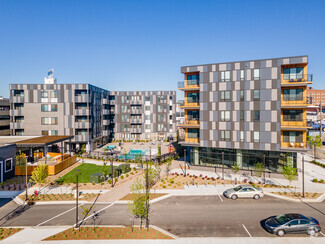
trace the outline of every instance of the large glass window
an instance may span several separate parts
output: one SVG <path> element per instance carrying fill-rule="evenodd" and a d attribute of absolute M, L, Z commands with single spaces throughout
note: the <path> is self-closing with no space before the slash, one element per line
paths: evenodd
<path fill-rule="evenodd" d="M 230 101 L 230 91 L 221 91 L 220 94 L 221 101 Z"/>
<path fill-rule="evenodd" d="M 221 142 L 222 141 L 230 141 L 230 131 L 228 130 L 224 130 L 220 131 Z"/>
<path fill-rule="evenodd" d="M 187 93 L 187 102 L 190 103 L 198 103 L 199 101 L 199 93 Z"/>
<path fill-rule="evenodd" d="M 230 121 L 230 111 L 221 111 L 221 121 Z"/>
<path fill-rule="evenodd" d="M 244 142 L 244 131 L 240 131 L 240 142 Z"/>
<path fill-rule="evenodd" d="M 13 168 L 13 162 L 11 157 L 10 159 L 6 159 L 5 162 L 5 172 L 11 171 Z"/>
<path fill-rule="evenodd" d="M 260 100 L 260 90 L 254 90 L 254 94 L 253 92 L 254 96 L 253 99 L 256 100 Z"/>
<path fill-rule="evenodd" d="M 240 70 L 240 80 L 243 81 L 244 81 L 244 70 Z"/>
<path fill-rule="evenodd" d="M 199 138 L 199 130 L 197 129 L 188 129 L 187 132 L 187 137 L 190 138 Z"/>
<path fill-rule="evenodd" d="M 295 143 L 299 143 L 303 142 L 303 132 L 299 131 L 283 131 L 283 140 L 284 142 Z"/>
<path fill-rule="evenodd" d="M 221 71 L 221 82 L 226 82 L 230 81 L 230 71 Z"/>
<path fill-rule="evenodd" d="M 196 75 L 187 75 L 187 85 L 198 85 L 199 83 L 199 74 L 194 74 Z"/>
<path fill-rule="evenodd" d="M 57 95 L 57 91 L 51 91 L 50 94 L 51 98 L 57 98 L 58 96 Z"/>
<path fill-rule="evenodd" d="M 241 90 L 240 93 L 240 101 L 244 101 L 244 90 Z"/>
<path fill-rule="evenodd" d="M 286 101 L 296 101 L 303 100 L 303 89 L 284 89 L 283 92 L 283 100 Z"/>
<path fill-rule="evenodd" d="M 259 110 L 255 110 L 253 114 L 253 121 L 256 122 L 260 121 L 260 111 Z"/>
<path fill-rule="evenodd" d="M 240 113 L 240 121 L 244 121 L 244 112 L 245 114 L 244 110 L 241 110 Z"/>
<path fill-rule="evenodd" d="M 283 110 L 283 120 L 286 121 L 302 121 L 303 119 L 303 110 Z"/>
<path fill-rule="evenodd" d="M 283 79 L 286 80 L 293 80 L 302 79 L 303 77 L 303 67 L 298 67 L 296 68 L 287 68 L 283 69 Z"/>
<path fill-rule="evenodd" d="M 54 125 L 58 124 L 58 118 L 56 117 L 42 117 L 41 120 L 41 124 L 44 125 Z"/>
<path fill-rule="evenodd" d="M 42 91 L 41 94 L 41 98 L 48 98 L 48 92 L 46 91 Z"/>
<path fill-rule="evenodd" d="M 187 113 L 187 119 L 190 120 L 198 120 L 199 118 L 199 111 L 195 110 L 188 110 Z"/>
<path fill-rule="evenodd" d="M 44 112 L 56 112 L 58 107 L 57 108 L 57 104 L 42 104 L 41 107 L 41 111 Z"/>
<path fill-rule="evenodd" d="M 254 80 L 259 80 L 260 78 L 260 70 L 258 69 L 254 69 L 253 74 L 254 72 Z"/>
<path fill-rule="evenodd" d="M 260 133 L 255 131 L 254 132 L 254 142 L 259 142 L 260 140 Z"/>

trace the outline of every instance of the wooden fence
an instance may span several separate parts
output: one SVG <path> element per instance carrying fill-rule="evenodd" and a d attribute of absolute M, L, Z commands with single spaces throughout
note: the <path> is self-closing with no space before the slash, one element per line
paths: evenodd
<path fill-rule="evenodd" d="M 55 175 L 65 169 L 77 162 L 77 156 L 75 155 L 71 157 L 70 157 L 55 165 L 48 165 L 48 175 Z M 21 175 L 25 175 L 25 167 L 17 166 L 15 166 L 15 175 L 17 176 Z M 27 169 L 27 174 L 30 175 L 32 174 L 32 171 L 38 166 L 28 166 Z"/>

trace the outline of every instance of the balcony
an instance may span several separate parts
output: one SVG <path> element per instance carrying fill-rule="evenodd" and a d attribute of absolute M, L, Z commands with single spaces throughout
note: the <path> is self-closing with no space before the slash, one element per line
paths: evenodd
<path fill-rule="evenodd" d="M 200 139 L 198 138 L 191 138 L 185 137 L 185 140 L 180 142 L 180 144 L 185 145 L 194 146 L 198 146 L 200 142 Z"/>
<path fill-rule="evenodd" d="M 21 109 L 15 109 L 10 111 L 10 116 L 23 116 L 24 114 L 24 109 L 23 108 Z"/>
<path fill-rule="evenodd" d="M 184 105 L 180 106 L 181 108 L 186 109 L 199 109 L 200 105 L 199 99 L 185 98 Z"/>
<path fill-rule="evenodd" d="M 103 111 L 103 115 L 109 115 L 110 114 L 110 110 L 106 109 L 101 110 Z"/>
<path fill-rule="evenodd" d="M 77 102 L 88 103 L 90 100 L 88 95 L 76 95 L 75 98 L 75 102 Z"/>
<path fill-rule="evenodd" d="M 309 128 L 311 128 L 311 126 L 309 126 L 306 119 L 302 120 L 294 120 L 284 121 L 282 118 L 281 123 L 281 127 L 282 129 L 286 129 L 291 130 L 289 129 L 300 130 L 305 130 Z"/>
<path fill-rule="evenodd" d="M 283 100 L 283 95 L 281 95 L 281 107 L 284 108 L 306 108 L 308 106 L 308 102 L 307 97 L 302 97 L 302 99 L 300 100 Z"/>
<path fill-rule="evenodd" d="M 88 108 L 83 109 L 79 108 L 76 108 L 75 111 L 75 115 L 90 115 L 90 112 Z"/>
<path fill-rule="evenodd" d="M 22 122 L 11 122 L 10 124 L 10 128 L 13 129 L 24 129 L 24 123 Z"/>
<path fill-rule="evenodd" d="M 200 127 L 199 123 L 199 119 L 185 119 L 185 123 L 181 124 L 178 125 L 182 127 L 193 128 L 198 128 Z"/>
<path fill-rule="evenodd" d="M 137 105 L 142 104 L 142 100 L 130 100 L 130 104 L 136 104 Z"/>
<path fill-rule="evenodd" d="M 103 120 L 103 125 L 110 125 L 110 120 Z"/>
<path fill-rule="evenodd" d="M 74 141 L 77 142 L 85 142 L 85 143 L 89 141 L 90 137 L 89 135 L 75 135 L 74 137 Z"/>
<path fill-rule="evenodd" d="M 103 98 L 102 103 L 105 104 L 109 104 L 109 100 L 105 98 Z"/>
<path fill-rule="evenodd" d="M 109 134 L 110 134 L 108 130 L 103 130 L 103 131 L 102 135 L 105 136 L 109 136 Z"/>
<path fill-rule="evenodd" d="M 131 109 L 130 112 L 131 110 L 131 114 L 142 114 L 142 110 L 140 109 Z"/>
<path fill-rule="evenodd" d="M 78 129 L 85 129 L 90 128 L 90 123 L 87 121 L 82 121 L 78 122 L 75 122 L 75 128 Z"/>
<path fill-rule="evenodd" d="M 142 119 L 131 119 L 130 122 L 132 124 L 141 124 L 142 123 Z"/>
<path fill-rule="evenodd" d="M 0 126 L 6 126 L 10 125 L 10 120 L 8 119 L 6 120 L 0 120 Z"/>
<path fill-rule="evenodd" d="M 10 110 L 0 110 L 0 116 L 8 116 L 10 114 Z"/>
<path fill-rule="evenodd" d="M 199 81 L 197 80 L 186 80 L 182 82 L 178 82 L 178 89 L 185 91 L 195 90 L 199 90 L 200 89 L 199 86 Z"/>
<path fill-rule="evenodd" d="M 128 114 L 132 111 L 129 109 L 125 109 L 120 111 L 122 112 L 120 113 L 126 113 Z"/>
<path fill-rule="evenodd" d="M 302 75 L 296 74 L 293 75 L 289 74 L 282 74 L 281 77 L 281 85 L 282 87 L 299 86 L 305 86 L 313 83 L 313 75 L 311 74 L 306 74 Z"/>
<path fill-rule="evenodd" d="M 14 103 L 24 103 L 24 96 L 14 96 L 11 98 L 11 102 Z"/>
<path fill-rule="evenodd" d="M 115 105 L 116 103 L 116 101 L 114 100 L 109 100 L 109 104 L 111 105 Z"/>
<path fill-rule="evenodd" d="M 0 130 L 0 136 L 9 136 L 10 134 L 10 129 L 3 129 L 5 130 Z"/>
<path fill-rule="evenodd" d="M 130 128 L 130 132 L 133 133 L 142 133 L 142 129 L 140 128 Z"/>
<path fill-rule="evenodd" d="M 302 151 L 307 150 L 307 146 L 306 143 L 302 142 L 301 143 L 289 142 L 285 142 L 281 141 L 281 149 L 288 150 L 295 150 L 293 151 L 299 150 L 297 151 L 302 150 Z"/>

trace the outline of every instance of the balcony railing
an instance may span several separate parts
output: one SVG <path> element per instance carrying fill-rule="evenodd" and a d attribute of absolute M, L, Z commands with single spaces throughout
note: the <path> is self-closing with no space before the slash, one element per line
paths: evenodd
<path fill-rule="evenodd" d="M 133 123 L 142 123 L 142 119 L 131 119 L 130 122 Z"/>
<path fill-rule="evenodd" d="M 281 144 L 281 148 L 285 148 L 300 149 L 305 149 L 307 147 L 306 143 L 302 142 L 298 143 L 299 142 L 283 142 L 282 140 Z"/>
<path fill-rule="evenodd" d="M 197 80 L 184 80 L 186 81 L 178 82 L 178 88 L 183 89 L 199 88 L 199 81 Z"/>
<path fill-rule="evenodd" d="M 142 110 L 140 109 L 131 109 L 131 114 L 142 114 Z"/>
<path fill-rule="evenodd" d="M 142 104 L 142 100 L 130 100 L 130 104 Z"/>
<path fill-rule="evenodd" d="M 281 122 L 281 126 L 284 127 L 292 127 L 292 128 L 307 127 L 308 125 L 307 120 L 305 119 L 301 120 L 282 120 Z"/>
<path fill-rule="evenodd" d="M 199 138 L 190 138 L 186 137 L 184 141 L 186 143 L 199 143 Z"/>
<path fill-rule="evenodd" d="M 184 105 L 182 106 L 194 107 L 198 107 L 199 105 L 199 99 L 197 99 L 187 98 L 186 100 L 185 98 Z"/>
<path fill-rule="evenodd" d="M 140 128 L 130 128 L 130 132 L 133 133 L 142 133 L 142 129 Z"/>
<path fill-rule="evenodd" d="M 312 82 L 313 80 L 313 75 L 311 74 L 306 74 L 302 75 L 296 74 L 282 74 L 281 84 L 292 84 L 301 83 Z"/>
<path fill-rule="evenodd" d="M 300 100 L 285 100 L 284 101 L 283 96 L 282 94 L 281 102 L 281 106 L 306 106 L 308 105 L 308 101 L 307 97 L 302 97 L 302 99 Z"/>

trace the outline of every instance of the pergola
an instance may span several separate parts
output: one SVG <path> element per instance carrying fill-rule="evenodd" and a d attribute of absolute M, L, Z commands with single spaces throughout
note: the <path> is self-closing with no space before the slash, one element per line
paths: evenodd
<path fill-rule="evenodd" d="M 61 143 L 60 152 L 61 150 L 61 159 L 63 162 L 63 142 L 67 140 L 69 140 L 69 152 L 71 157 L 71 139 L 75 136 L 61 136 L 57 135 L 59 136 L 43 136 L 29 139 L 16 142 L 17 149 L 29 149 L 29 153 L 30 157 L 33 157 L 33 150 L 40 148 L 43 148 L 44 152 L 45 162 L 46 165 L 47 161 L 47 151 L 48 147 L 52 145 L 57 143 Z"/>

